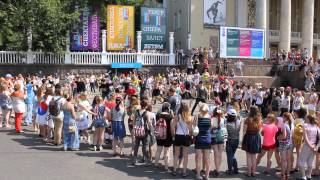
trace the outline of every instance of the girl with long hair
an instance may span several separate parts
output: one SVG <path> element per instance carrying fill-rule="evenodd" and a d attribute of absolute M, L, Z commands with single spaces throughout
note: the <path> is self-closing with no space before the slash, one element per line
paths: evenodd
<path fill-rule="evenodd" d="M 247 167 L 247 172 L 245 175 L 248 177 L 255 177 L 256 167 L 256 162 L 257 154 L 261 152 L 261 140 L 260 133 L 262 125 L 262 119 L 261 114 L 257 106 L 251 106 L 250 109 L 248 117 L 245 121 L 244 124 L 243 133 L 244 135 L 242 145 L 242 149 L 246 151 Z"/>
<path fill-rule="evenodd" d="M 177 167 L 178 169 L 178 164 L 180 152 L 180 151 L 182 147 L 183 155 L 183 167 L 182 176 L 187 178 L 188 174 L 187 175 L 188 156 L 189 148 L 191 144 L 192 121 L 192 118 L 190 110 L 188 105 L 184 102 L 181 105 L 181 107 L 178 115 L 175 119 L 173 123 L 172 129 L 174 136 L 174 155 L 173 172 L 176 172 Z"/>
<path fill-rule="evenodd" d="M 195 138 L 195 144 L 196 154 L 195 158 L 196 166 L 196 179 L 209 179 L 210 165 L 210 161 L 211 141 L 211 134 L 210 132 L 212 128 L 211 121 L 211 117 L 209 113 L 209 108 L 207 104 L 202 104 L 200 107 L 198 116 L 195 116 L 195 118 L 194 125 L 198 127 L 199 129 L 199 133 Z M 203 160 L 205 165 L 205 174 L 204 178 L 201 178 L 200 173 L 201 163 L 202 165 L 201 160 Z"/>

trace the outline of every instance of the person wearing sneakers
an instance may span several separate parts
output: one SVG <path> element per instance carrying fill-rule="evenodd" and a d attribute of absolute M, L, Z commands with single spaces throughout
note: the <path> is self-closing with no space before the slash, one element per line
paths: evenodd
<path fill-rule="evenodd" d="M 234 173 L 234 174 L 238 174 L 238 167 L 237 160 L 235 156 L 239 143 L 240 134 L 241 122 L 239 118 L 237 118 L 237 111 L 234 109 L 229 109 L 227 112 L 227 122 L 226 127 L 228 135 L 228 137 L 226 143 L 226 147 L 227 161 L 228 167 L 227 174 L 230 175 Z"/>
<path fill-rule="evenodd" d="M 105 127 L 107 122 L 106 120 L 107 114 L 105 105 L 104 105 L 102 97 L 98 97 L 96 100 L 96 106 L 94 110 L 95 115 L 94 116 L 93 121 L 93 125 L 95 129 L 94 133 L 93 142 L 93 151 L 100 151 L 103 149 L 102 146 L 104 137 Z"/>

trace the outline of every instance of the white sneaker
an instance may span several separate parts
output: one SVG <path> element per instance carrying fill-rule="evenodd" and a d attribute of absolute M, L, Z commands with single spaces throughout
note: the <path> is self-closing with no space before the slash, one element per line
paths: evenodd
<path fill-rule="evenodd" d="M 103 148 L 100 144 L 99 149 L 100 152 L 101 150 L 102 152 Z"/>

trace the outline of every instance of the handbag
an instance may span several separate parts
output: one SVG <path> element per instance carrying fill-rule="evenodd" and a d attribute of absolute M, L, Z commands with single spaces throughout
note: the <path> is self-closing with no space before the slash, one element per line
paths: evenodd
<path fill-rule="evenodd" d="M 195 119 L 196 119 L 195 123 L 196 121 L 195 126 L 192 127 L 192 134 L 194 137 L 198 136 L 199 132 L 199 129 L 197 124 L 198 122 L 198 118 L 196 115 Z"/>
<path fill-rule="evenodd" d="M 70 123 L 68 129 L 69 133 L 75 133 L 76 131 L 76 123 Z"/>

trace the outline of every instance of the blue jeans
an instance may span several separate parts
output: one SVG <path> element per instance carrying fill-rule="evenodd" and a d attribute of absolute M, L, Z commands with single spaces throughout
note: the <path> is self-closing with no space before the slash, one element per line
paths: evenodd
<path fill-rule="evenodd" d="M 228 139 L 226 143 L 226 150 L 227 158 L 228 170 L 231 171 L 232 171 L 232 168 L 234 172 L 238 172 L 238 168 L 237 161 L 235 157 L 235 154 L 239 144 L 239 139 Z"/>
<path fill-rule="evenodd" d="M 33 104 L 26 104 L 27 108 L 25 120 L 26 125 L 27 124 L 31 124 L 32 122 L 32 118 L 33 108 Z"/>
<path fill-rule="evenodd" d="M 288 71 L 294 71 L 294 64 L 293 63 L 289 63 L 288 66 Z"/>

